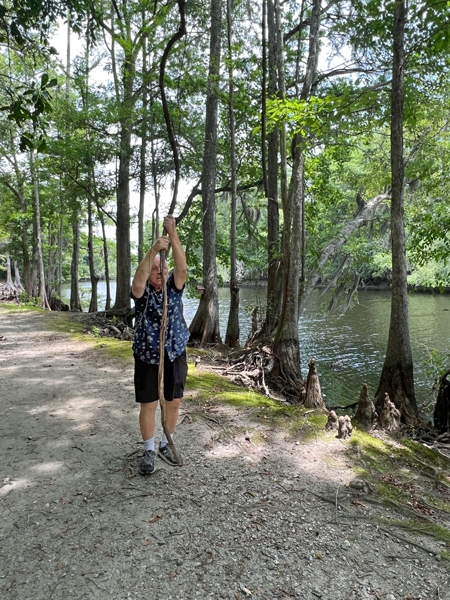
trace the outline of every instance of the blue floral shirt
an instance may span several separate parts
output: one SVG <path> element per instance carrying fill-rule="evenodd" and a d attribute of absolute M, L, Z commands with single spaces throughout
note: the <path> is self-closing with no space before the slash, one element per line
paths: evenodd
<path fill-rule="evenodd" d="M 130 296 L 134 299 L 136 315 L 135 320 L 136 325 L 133 346 L 133 352 L 143 361 L 149 364 L 159 364 L 159 346 L 160 328 L 162 313 L 162 291 L 158 291 L 147 281 L 143 296 L 136 299 L 131 291 Z M 171 363 L 185 350 L 190 334 L 183 315 L 182 293 L 184 288 L 180 291 L 175 286 L 173 273 L 171 273 L 167 282 L 167 288 L 168 309 L 165 348 Z"/>

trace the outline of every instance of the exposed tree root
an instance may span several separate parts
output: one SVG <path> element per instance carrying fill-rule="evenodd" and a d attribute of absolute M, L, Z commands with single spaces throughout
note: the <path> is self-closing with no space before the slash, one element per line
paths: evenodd
<path fill-rule="evenodd" d="M 209 366 L 212 370 L 226 377 L 235 384 L 256 390 L 274 400 L 286 402 L 298 402 L 298 395 L 290 394 L 284 378 L 275 375 L 276 358 L 273 354 L 269 340 L 260 340 L 258 344 L 248 348 L 243 348 L 231 351 L 227 348 L 222 346 L 211 349 L 212 355 L 205 359 L 199 359 L 196 363 L 207 364 L 213 362 Z"/>
<path fill-rule="evenodd" d="M 354 418 L 363 425 L 367 426 L 371 426 L 374 420 L 377 415 L 374 405 L 368 394 L 368 388 L 366 383 L 364 383 L 363 386 L 358 404 L 358 408 Z"/>
<path fill-rule="evenodd" d="M 127 341 L 133 340 L 134 336 L 134 329 L 128 325 L 128 315 L 129 311 L 118 317 L 114 313 L 114 311 L 106 311 L 108 312 L 88 313 L 81 313 L 77 315 L 77 319 L 82 322 L 85 327 L 84 333 L 92 333 L 96 336 L 114 338 Z M 113 314 L 113 318 L 107 317 L 108 313 Z"/>
<path fill-rule="evenodd" d="M 305 383 L 302 389 L 301 400 L 304 405 L 309 408 L 324 408 L 325 406 L 321 392 L 321 388 L 314 358 L 309 361 L 309 372 Z"/>
<path fill-rule="evenodd" d="M 287 398 L 282 387 L 279 385 L 278 378 L 275 378 L 273 374 L 275 363 L 275 358 L 270 347 L 263 343 L 257 346 L 239 353 L 232 353 L 227 358 L 228 365 L 223 374 L 227 376 L 235 383 L 242 386 L 254 388 L 269 397 L 276 400 L 286 400 Z"/>

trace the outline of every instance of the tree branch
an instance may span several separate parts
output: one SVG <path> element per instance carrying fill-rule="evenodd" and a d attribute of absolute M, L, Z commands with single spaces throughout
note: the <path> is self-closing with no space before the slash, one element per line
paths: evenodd
<path fill-rule="evenodd" d="M 299 24 L 294 28 L 288 32 L 283 36 L 283 42 L 287 42 L 291 38 L 298 32 L 310 25 L 310 18 L 302 19 Z M 320 14 L 323 15 L 331 8 L 336 4 L 337 4 L 339 0 L 332 0 L 329 4 L 322 9 Z"/>
<path fill-rule="evenodd" d="M 376 196 L 369 201 L 364 208 L 353 220 L 346 223 L 341 229 L 338 235 L 322 249 L 319 259 L 318 264 L 312 268 L 308 275 L 305 283 L 299 295 L 299 309 L 298 316 L 300 317 L 311 292 L 318 280 L 325 265 L 347 241 L 350 235 L 358 229 L 366 225 L 372 217 L 378 207 L 386 200 L 391 197 L 391 193 L 384 193 Z"/>
<path fill-rule="evenodd" d="M 175 170 L 175 180 L 173 196 L 169 211 L 169 214 L 173 214 L 175 207 L 177 198 L 180 175 L 180 168 L 178 151 L 172 123 L 170 118 L 170 114 L 164 87 L 164 78 L 166 65 L 169 54 L 174 44 L 186 34 L 185 8 L 186 0 L 178 0 L 178 4 L 180 17 L 180 25 L 178 30 L 169 41 L 164 51 L 161 61 L 159 83 L 163 107 L 163 111 L 169 139 L 173 154 Z"/>
<path fill-rule="evenodd" d="M 91 192 L 88 186 L 83 185 L 78 179 L 72 176 L 70 172 L 66 172 L 63 170 L 68 177 L 79 187 L 85 191 L 94 202 L 99 210 L 101 210 L 106 216 L 112 220 L 115 225 L 117 225 L 117 219 L 105 210 L 99 203 L 95 196 Z"/>
<path fill-rule="evenodd" d="M 202 193 L 199 187 L 201 183 L 201 178 L 196 184 L 190 194 L 181 213 L 180 214 L 176 219 L 177 226 L 181 221 L 187 214 L 193 201 L 197 195 L 199 195 Z"/>
<path fill-rule="evenodd" d="M 0 184 L 2 184 L 10 190 L 17 198 L 21 203 L 23 200 L 18 191 L 10 184 L 6 181 L 4 180 L 0 180 Z"/>
<path fill-rule="evenodd" d="M 263 185 L 264 181 L 263 179 L 259 179 L 261 180 L 247 184 L 242 185 L 237 187 L 237 191 L 243 191 L 256 187 Z M 216 188 L 214 193 L 218 193 L 226 191 L 231 191 L 231 187 L 232 186 L 228 185 L 220 188 Z"/>

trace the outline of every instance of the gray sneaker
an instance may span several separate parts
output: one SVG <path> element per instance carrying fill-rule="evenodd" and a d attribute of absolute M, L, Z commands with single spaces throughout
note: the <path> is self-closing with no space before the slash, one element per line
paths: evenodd
<path fill-rule="evenodd" d="M 151 450 L 144 450 L 140 464 L 140 471 L 142 475 L 148 475 L 152 474 L 155 470 L 155 461 L 156 455 L 155 451 Z"/>
<path fill-rule="evenodd" d="M 180 461 L 181 465 L 178 464 L 170 447 L 169 444 L 167 444 L 161 448 L 161 444 L 158 449 L 158 456 L 164 460 L 167 464 L 174 466 L 180 466 L 184 463 L 178 450 L 177 454 Z"/>

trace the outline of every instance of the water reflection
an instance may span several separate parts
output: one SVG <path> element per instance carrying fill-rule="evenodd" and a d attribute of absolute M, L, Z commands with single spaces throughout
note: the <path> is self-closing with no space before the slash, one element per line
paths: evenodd
<path fill-rule="evenodd" d="M 315 357 L 324 395 L 331 405 L 343 405 L 357 401 L 363 383 L 367 382 L 371 396 L 375 393 L 386 350 L 390 316 L 390 293 L 385 291 L 359 291 L 358 303 L 344 315 L 325 315 L 321 307 L 329 301 L 329 294 L 323 295 L 321 290 L 314 290 L 299 323 L 299 334 L 302 363 L 302 373 L 306 375 L 308 359 Z M 431 400 L 430 391 L 431 382 L 423 365 L 431 349 L 443 354 L 450 351 L 450 295 L 410 294 L 409 301 L 410 329 L 415 371 L 416 394 L 419 403 L 427 403 Z M 264 306 L 265 288 L 241 288 L 240 293 L 240 310 L 241 344 L 246 340 L 251 324 L 251 313 L 255 305 Z M 219 291 L 220 319 L 221 334 L 225 337 L 230 300 L 229 289 L 222 287 Z M 184 302 L 186 321 L 190 324 L 198 305 L 199 298 L 187 292 L 184 297 Z M 338 360 L 342 362 L 343 370 L 336 372 L 331 370 L 331 364 Z M 104 299 L 106 292 L 104 282 L 99 282 L 99 293 Z M 88 289 L 89 283 L 80 283 L 81 288 Z M 113 281 L 111 293 L 114 299 L 115 285 Z M 70 290 L 66 288 L 65 293 L 67 298 Z"/>

